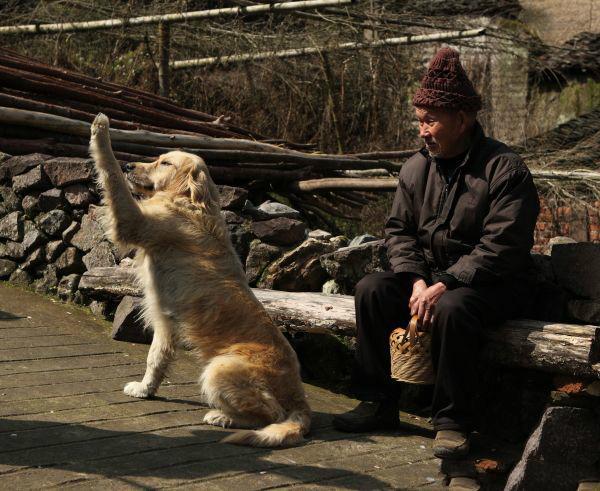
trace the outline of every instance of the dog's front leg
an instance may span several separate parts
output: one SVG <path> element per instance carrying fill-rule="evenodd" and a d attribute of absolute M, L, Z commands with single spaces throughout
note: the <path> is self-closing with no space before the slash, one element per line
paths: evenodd
<path fill-rule="evenodd" d="M 140 240 L 144 236 L 143 231 L 145 220 L 144 214 L 133 197 L 119 165 L 112 151 L 109 130 L 109 120 L 104 114 L 100 113 L 96 117 L 91 127 L 90 152 L 95 162 L 99 183 L 104 192 L 104 198 L 108 208 L 110 229 L 113 236 L 113 240 L 123 245 L 141 245 Z"/>
<path fill-rule="evenodd" d="M 124 388 L 124 393 L 132 397 L 143 398 L 147 398 L 153 396 L 156 392 L 167 372 L 168 366 L 175 356 L 175 347 L 172 332 L 169 326 L 159 324 L 154 326 L 154 333 L 152 343 L 148 354 L 146 371 L 142 381 L 140 382 L 135 381 L 127 383 Z"/>

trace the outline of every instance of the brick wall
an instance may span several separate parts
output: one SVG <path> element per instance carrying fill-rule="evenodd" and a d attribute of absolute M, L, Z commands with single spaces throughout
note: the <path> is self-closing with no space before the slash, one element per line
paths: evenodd
<path fill-rule="evenodd" d="M 588 241 L 600 243 L 600 201 L 591 202 L 590 206 L 574 205 L 564 202 L 549 201 L 541 198 L 541 209 L 536 226 L 534 251 L 543 252 L 550 238 L 557 236 L 568 236 L 577 241 Z"/>

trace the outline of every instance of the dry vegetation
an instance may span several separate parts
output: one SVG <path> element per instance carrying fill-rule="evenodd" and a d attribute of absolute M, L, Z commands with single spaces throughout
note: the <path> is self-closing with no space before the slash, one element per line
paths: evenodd
<path fill-rule="evenodd" d="M 414 143 L 414 131 L 410 114 L 410 93 L 423 67 L 413 48 L 391 47 L 385 49 L 329 53 L 299 58 L 258 61 L 232 67 L 197 68 L 173 72 L 171 97 L 181 104 L 215 114 L 224 114 L 258 132 L 292 140 L 315 143 L 320 150 L 330 152 L 348 152 L 411 147 Z M 369 20 L 367 7 L 363 1 L 362 6 L 347 10 L 353 15 L 326 15 L 307 12 L 238 18 L 221 18 L 173 25 L 171 29 L 171 60 L 305 46 L 322 46 L 345 41 L 361 41 L 370 36 L 369 27 L 376 26 L 379 37 L 403 35 L 415 31 L 414 14 L 393 13 L 395 2 L 386 2 L 386 24 Z M 155 25 L 102 31 L 11 37 L 2 41 L 10 48 L 53 64 L 151 91 L 157 91 L 157 30 Z M 190 1 L 168 2 L 163 0 L 122 2 L 113 0 L 21 1 L 9 0 L 0 10 L 3 25 L 38 22 L 62 22 L 194 10 L 244 4 L 249 2 Z M 457 26 L 430 20 L 428 24 L 437 29 Z"/>

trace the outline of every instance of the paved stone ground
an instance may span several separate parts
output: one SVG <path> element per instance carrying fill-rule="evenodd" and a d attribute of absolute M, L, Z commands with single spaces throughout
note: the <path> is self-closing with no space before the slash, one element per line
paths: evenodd
<path fill-rule="evenodd" d="M 307 384 L 310 401 L 315 413 L 314 428 L 306 444 L 293 448 L 272 450 L 241 447 L 218 443 L 227 431 L 199 424 L 206 409 L 198 394 L 197 375 L 193 358 L 184 352 L 154 400 L 136 400 L 123 395 L 122 388 L 127 381 L 139 379 L 144 370 L 147 347 L 112 341 L 108 334 L 110 326 L 75 307 L 0 283 L 0 489 L 25 489 L 47 487 L 98 489 L 149 489 L 171 487 L 201 489 L 251 490 L 293 487 L 299 489 L 443 489 L 438 472 L 438 461 L 430 455 L 431 433 L 421 419 L 403 415 L 415 424 L 415 433 L 349 435 L 337 432 L 331 427 L 331 417 L 354 406 L 355 401 Z"/>

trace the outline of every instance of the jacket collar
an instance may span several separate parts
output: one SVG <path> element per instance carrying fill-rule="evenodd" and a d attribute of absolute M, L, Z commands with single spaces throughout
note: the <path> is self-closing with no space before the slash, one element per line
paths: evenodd
<path fill-rule="evenodd" d="M 458 167 L 465 167 L 474 161 L 477 161 L 479 156 L 481 152 L 482 146 L 481 144 L 485 136 L 483 129 L 480 123 L 476 120 L 473 131 L 471 144 L 468 151 L 467 155 L 462 164 Z"/>
<path fill-rule="evenodd" d="M 443 207 L 439 219 L 440 223 L 446 223 L 450 218 L 455 206 L 456 202 L 457 191 L 460 186 L 461 176 L 463 173 L 465 168 L 480 159 L 482 152 L 482 141 L 485 137 L 483 130 L 479 122 L 476 122 L 474 130 L 473 139 L 467 154 L 464 160 L 458 167 L 454 176 L 452 185 L 450 187 L 449 193 Z"/>

